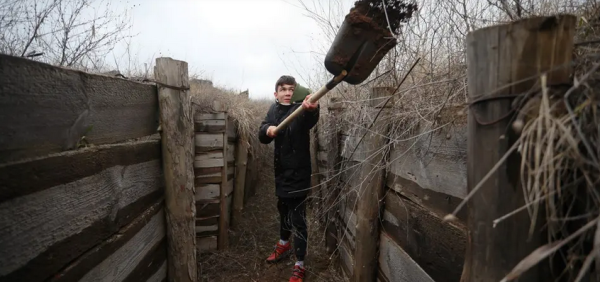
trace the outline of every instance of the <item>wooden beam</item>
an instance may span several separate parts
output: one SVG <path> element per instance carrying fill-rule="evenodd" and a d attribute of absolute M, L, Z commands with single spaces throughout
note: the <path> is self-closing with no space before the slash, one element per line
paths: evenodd
<path fill-rule="evenodd" d="M 242 211 L 244 206 L 246 174 L 247 165 L 248 157 L 248 143 L 245 138 L 239 137 L 237 143 L 237 148 L 235 160 L 235 181 L 233 199 L 233 205 L 232 224 L 233 226 L 237 225 L 241 221 L 242 215 Z"/>
<path fill-rule="evenodd" d="M 367 131 L 361 144 L 357 145 L 365 149 L 365 156 L 371 156 L 362 162 L 359 175 L 360 185 L 358 189 L 357 205 L 356 216 L 357 214 L 356 241 L 362 246 L 355 249 L 355 261 L 353 275 L 353 281 L 372 281 L 376 278 L 378 258 L 377 260 L 379 232 L 379 218 L 383 205 L 380 200 L 383 198 L 385 181 L 385 174 L 386 150 L 381 150 L 387 143 L 388 139 L 384 137 L 389 131 L 385 116 L 388 110 L 383 109 L 369 108 L 369 114 L 375 117 L 380 110 L 382 111 L 378 118 L 375 120 L 371 130 Z M 381 95 L 379 91 L 371 91 L 371 97 L 377 95 Z M 356 145 L 351 148 L 356 148 Z"/>
<path fill-rule="evenodd" d="M 192 118 L 192 108 L 189 96 L 189 90 L 177 90 L 183 88 L 189 88 L 188 66 L 186 62 L 174 60 L 170 58 L 157 58 L 154 74 L 159 84 L 158 88 L 160 116 L 160 122 L 163 130 L 162 135 L 163 166 L 165 178 L 166 189 L 165 193 L 167 228 L 168 264 L 168 281 L 186 281 L 193 282 L 197 281 L 197 267 L 195 241 L 195 195 L 193 162 L 194 158 L 194 124 Z"/>
<path fill-rule="evenodd" d="M 156 202 L 147 209 L 130 224 L 122 228 L 117 232 L 106 240 L 96 246 L 79 257 L 69 264 L 57 274 L 55 272 L 50 281 L 54 282 L 73 281 L 79 281 L 92 269 L 98 267 L 101 263 L 121 249 L 145 227 L 156 227 L 156 224 L 150 223 L 157 223 L 161 226 L 155 230 L 146 230 L 154 232 L 161 237 L 155 239 L 164 238 L 164 211 L 162 208 L 164 204 L 162 200 Z M 104 267 L 105 275 L 115 270 L 115 269 Z M 130 270 L 127 275 L 137 274 Z M 162 259 L 166 261 L 166 252 L 163 257 L 161 254 Z M 148 266 L 138 264 L 138 266 Z M 30 272 L 35 272 L 35 270 L 30 270 Z"/>
<path fill-rule="evenodd" d="M 139 83 L 119 78 L 93 74 L 59 67 L 18 57 L 0 55 L 0 155 L 0 163 L 8 162 L 76 149 L 82 138 L 94 145 L 107 144 L 147 136 L 157 132 L 158 124 L 157 116 L 158 106 L 155 85 Z"/>
<path fill-rule="evenodd" d="M 58 153 L 35 159 L 0 165 L 0 203 L 16 198 L 42 191 L 58 185 L 69 183 L 83 178 L 92 176 L 108 168 L 116 166 L 126 166 L 160 159 L 160 140 L 149 140 L 105 145 L 66 152 Z"/>
<path fill-rule="evenodd" d="M 229 216 L 229 211 L 226 200 L 227 196 L 228 180 L 228 164 L 227 157 L 229 154 L 228 137 L 229 127 L 231 126 L 230 122 L 226 122 L 225 131 L 222 135 L 222 143 L 219 144 L 222 148 L 224 157 L 222 170 L 221 177 L 221 182 L 220 189 L 221 187 L 220 198 L 220 209 L 218 245 L 218 249 L 221 250 L 226 249 L 228 245 Z M 225 120 L 228 121 L 227 114 Z"/>
<path fill-rule="evenodd" d="M 570 83 L 572 53 L 576 24 L 576 17 L 571 15 L 528 18 L 508 24 L 489 27 L 469 33 L 466 40 L 467 50 L 468 90 L 470 102 L 482 98 L 524 93 L 531 89 L 543 73 L 547 72 L 547 81 L 551 84 Z M 521 212 L 493 227 L 494 220 L 511 212 L 524 205 L 523 193 L 519 178 L 520 161 L 517 154 L 513 154 L 490 177 L 468 202 L 468 221 L 469 237 L 462 278 L 463 282 L 484 281 L 499 281 L 526 256 L 542 243 L 543 233 L 529 239 L 529 230 L 531 221 L 527 212 Z M 511 110 L 511 99 L 496 99 L 473 104 L 468 115 L 468 146 L 467 169 L 468 173 L 467 186 L 469 193 L 481 181 L 507 152 L 517 138 L 509 128 L 510 116 L 504 118 Z M 518 281 L 540 281 L 540 264 L 522 275 Z M 537 226 L 545 225 L 538 220 Z"/>

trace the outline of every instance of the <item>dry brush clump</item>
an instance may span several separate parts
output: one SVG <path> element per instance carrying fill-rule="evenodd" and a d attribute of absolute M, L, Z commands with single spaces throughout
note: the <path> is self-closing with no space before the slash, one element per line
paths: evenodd
<path fill-rule="evenodd" d="M 366 82 L 358 86 L 341 85 L 329 95 L 345 107 L 343 111 L 322 116 L 335 121 L 325 123 L 336 127 L 318 130 L 333 140 L 337 131 L 360 139 L 368 130 L 385 134 L 390 143 L 382 148 L 360 152 L 361 146 L 355 141 L 344 149 L 367 160 L 382 150 L 390 150 L 395 144 L 406 142 L 410 149 L 421 138 L 426 138 L 454 127 L 465 127 L 468 107 L 466 64 L 464 40 L 468 32 L 493 24 L 499 24 L 530 16 L 569 13 L 577 15 L 579 20 L 573 57 L 575 63 L 573 85 L 561 88 L 544 85 L 541 78 L 536 94 L 529 97 L 529 110 L 521 110 L 529 115 L 523 124 L 517 126 L 522 132 L 512 151 L 521 156 L 521 181 L 527 205 L 516 212 L 529 212 L 535 225 L 532 229 L 542 227 L 547 233 L 548 244 L 539 249 L 517 266 L 509 278 L 516 277 L 545 258 L 552 257 L 552 275 L 565 281 L 578 281 L 600 270 L 600 220 L 599 162 L 600 132 L 598 112 L 600 78 L 597 74 L 600 63 L 600 3 L 593 1 L 473 1 L 466 0 L 445 1 L 419 1 L 420 13 L 403 30 L 398 48 L 389 54 Z M 353 183 L 339 181 L 342 174 L 357 176 L 361 163 L 341 158 L 334 171 L 328 173 L 323 183 L 334 183 L 335 189 L 321 190 L 321 199 L 335 198 L 320 207 L 319 215 L 324 218 L 329 211 L 338 209 L 349 195 L 356 192 L 360 181 Z M 392 114 L 379 117 L 392 126 L 384 132 L 368 126 L 373 122 L 373 114 L 368 114 L 369 90 L 374 86 L 392 87 L 394 104 Z M 495 224 L 510 219 L 512 213 L 496 220 Z M 383 161 L 386 169 L 394 160 Z M 412 64 L 418 60 L 417 66 L 411 70 Z M 538 215 L 545 215 L 541 223 Z"/>

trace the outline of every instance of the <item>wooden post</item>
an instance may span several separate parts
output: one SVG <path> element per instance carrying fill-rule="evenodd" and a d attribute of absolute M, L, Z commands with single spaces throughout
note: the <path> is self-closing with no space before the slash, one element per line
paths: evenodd
<path fill-rule="evenodd" d="M 242 211 L 244 206 L 245 190 L 246 176 L 248 156 L 248 144 L 247 140 L 240 135 L 237 140 L 236 152 L 235 165 L 236 172 L 235 173 L 235 182 L 233 198 L 233 206 L 232 225 L 234 226 L 238 225 L 241 220 L 242 216 Z"/>
<path fill-rule="evenodd" d="M 375 281 L 376 277 L 378 261 L 379 227 L 379 216 L 383 208 L 383 203 L 379 201 L 383 198 L 385 179 L 385 172 L 386 154 L 387 150 L 380 150 L 388 143 L 388 139 L 384 137 L 388 132 L 388 122 L 386 119 L 387 109 L 383 109 L 381 113 L 370 130 L 366 134 L 362 141 L 361 147 L 365 148 L 367 152 L 367 156 L 372 156 L 361 164 L 359 179 L 361 183 L 358 191 L 356 217 L 357 216 L 356 236 L 355 263 L 353 273 L 353 281 Z M 373 88 L 371 91 L 371 99 L 384 96 L 388 89 L 386 88 Z M 383 105 L 380 99 L 371 103 L 370 114 L 374 117 Z M 392 106 L 389 102 L 386 107 Z M 387 95 L 392 94 L 388 92 Z"/>
<path fill-rule="evenodd" d="M 158 85 L 159 108 L 162 131 L 162 148 L 163 166 L 166 190 L 165 195 L 167 231 L 168 260 L 168 281 L 182 281 L 197 282 L 197 269 L 195 237 L 195 196 L 193 163 L 194 157 L 194 124 L 192 120 L 192 109 L 189 96 L 189 87 L 188 66 L 186 62 L 174 60 L 170 58 L 157 58 L 154 72 Z"/>
<path fill-rule="evenodd" d="M 489 27 L 472 32 L 467 37 L 468 92 L 471 102 L 479 98 L 525 93 L 536 83 L 542 73 L 558 67 L 562 68 L 548 72 L 547 80 L 549 84 L 569 83 L 570 79 L 572 54 L 576 17 L 568 15 L 547 17 L 537 17 L 517 21 L 509 24 Z M 462 278 L 462 282 L 489 281 L 500 281 L 521 260 L 539 246 L 545 234 L 536 233 L 529 242 L 530 219 L 527 212 L 521 212 L 493 227 L 492 222 L 524 205 L 522 188 L 519 183 L 519 156 L 514 152 L 492 175 L 468 203 L 468 221 L 469 237 Z M 475 104 L 471 107 L 468 117 L 467 183 L 469 193 L 506 153 L 516 139 L 509 125 L 511 117 L 503 118 L 511 109 L 511 99 L 494 99 Z M 540 281 L 540 269 L 532 268 L 521 277 L 518 281 Z M 538 221 L 537 226 L 545 224 Z"/>
<path fill-rule="evenodd" d="M 327 181 L 325 184 L 322 184 L 322 192 L 325 209 L 327 212 L 325 226 L 325 236 L 326 252 L 331 255 L 338 249 L 338 220 L 337 216 L 338 212 L 338 208 L 333 208 L 341 203 L 339 203 L 340 190 L 338 184 L 340 165 L 340 135 L 336 115 L 340 112 L 344 110 L 343 106 L 339 103 L 335 97 L 331 97 L 327 106 L 328 113 L 328 117 L 319 121 L 323 126 L 319 126 L 319 132 L 317 135 L 319 142 L 324 148 L 324 164 L 320 161 L 319 163 L 325 166 L 321 173 Z"/>
<path fill-rule="evenodd" d="M 220 194 L 220 208 L 218 244 L 218 250 L 225 250 L 228 246 L 228 234 L 229 228 L 230 208 L 228 199 L 230 191 L 228 184 L 228 139 L 229 139 L 228 135 L 230 124 L 227 114 L 225 116 L 225 131 L 221 134 L 223 134 L 223 142 L 222 146 L 223 158 L 223 163 L 221 175 Z"/>

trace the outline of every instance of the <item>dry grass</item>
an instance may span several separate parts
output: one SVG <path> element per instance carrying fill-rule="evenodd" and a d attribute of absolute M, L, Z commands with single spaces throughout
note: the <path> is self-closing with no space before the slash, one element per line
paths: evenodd
<path fill-rule="evenodd" d="M 600 78 L 597 74 L 600 55 L 600 22 L 597 17 L 600 6 L 596 1 L 585 1 L 575 5 L 557 5 L 558 1 L 544 1 L 525 16 L 553 14 L 557 12 L 568 12 L 580 16 L 576 42 L 588 42 L 577 47 L 574 56 L 577 66 L 575 70 L 576 81 L 571 89 L 557 89 L 541 86 L 534 99 L 538 101 L 523 127 L 521 137 L 513 148 L 522 157 L 521 176 L 526 206 L 495 221 L 509 220 L 514 213 L 527 211 L 533 219 L 544 214 L 543 223 L 533 221 L 532 230 L 541 226 L 547 230 L 549 244 L 539 249 L 517 266 L 509 276 L 515 277 L 538 263 L 544 258 L 551 257 L 553 276 L 562 281 L 579 281 L 590 276 L 600 277 L 597 273 L 600 269 L 600 191 L 598 191 L 600 175 L 600 139 L 599 100 Z M 401 141 L 416 143 L 416 139 L 428 134 L 435 134 L 449 127 L 463 127 L 466 123 L 466 110 L 467 94 L 463 44 L 457 44 L 458 48 L 441 50 L 441 55 L 436 49 L 426 50 L 413 46 L 400 46 L 399 50 L 406 55 L 401 59 L 396 58 L 397 54 L 390 54 L 386 60 L 394 62 L 392 72 L 364 85 L 358 86 L 342 86 L 331 94 L 347 108 L 325 125 L 331 127 L 318 131 L 331 141 L 339 131 L 347 135 L 361 137 L 366 131 L 383 132 L 376 128 L 366 129 L 373 120 L 367 114 L 367 105 L 370 100 L 368 90 L 371 86 L 399 86 L 399 79 L 407 72 L 409 64 L 419 57 L 424 59 L 394 95 L 395 102 L 393 114 L 382 118 L 392 125 L 391 131 L 385 134 L 391 141 L 386 147 L 360 152 L 361 147 L 354 143 L 347 150 L 354 150 L 364 158 L 369 158 Z M 352 176 L 363 164 L 343 159 L 335 171 L 321 172 L 327 175 L 323 183 L 333 183 L 331 191 L 321 189 L 320 199 L 335 199 L 328 205 L 323 203 L 318 211 L 320 218 L 327 218 L 327 212 L 339 208 L 350 194 L 357 192 L 357 184 L 340 183 L 340 175 L 345 174 Z M 449 51 L 461 52 L 455 58 L 441 59 Z M 489 20 L 506 20 L 507 16 L 496 13 Z M 426 31 L 422 35 L 433 40 L 439 37 Z M 386 69 L 380 69 L 373 77 L 385 73 Z M 467 23 L 470 16 L 465 14 L 464 18 Z M 474 22 L 483 20 L 473 16 Z M 565 93 L 571 93 L 565 100 Z M 482 27 L 473 25 L 471 29 Z"/>

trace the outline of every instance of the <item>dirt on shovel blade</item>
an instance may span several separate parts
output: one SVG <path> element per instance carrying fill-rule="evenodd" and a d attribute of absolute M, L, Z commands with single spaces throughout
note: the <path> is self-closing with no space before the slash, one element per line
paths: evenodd
<path fill-rule="evenodd" d="M 374 44 L 378 51 L 369 61 L 358 61 L 354 66 L 353 71 L 358 77 L 364 67 L 366 71 L 373 68 L 389 50 L 393 48 L 398 42 L 393 36 L 399 34 L 401 24 L 409 21 L 417 10 L 417 4 L 403 0 L 385 0 L 385 7 L 382 0 L 364 0 L 357 1 L 346 17 L 344 22 L 350 26 L 340 30 L 339 38 L 339 42 L 348 42 L 352 41 L 356 38 L 366 39 Z M 340 65 L 345 65 L 350 59 L 351 53 L 342 51 L 343 46 L 334 46 L 334 55 L 330 60 L 334 63 Z"/>

